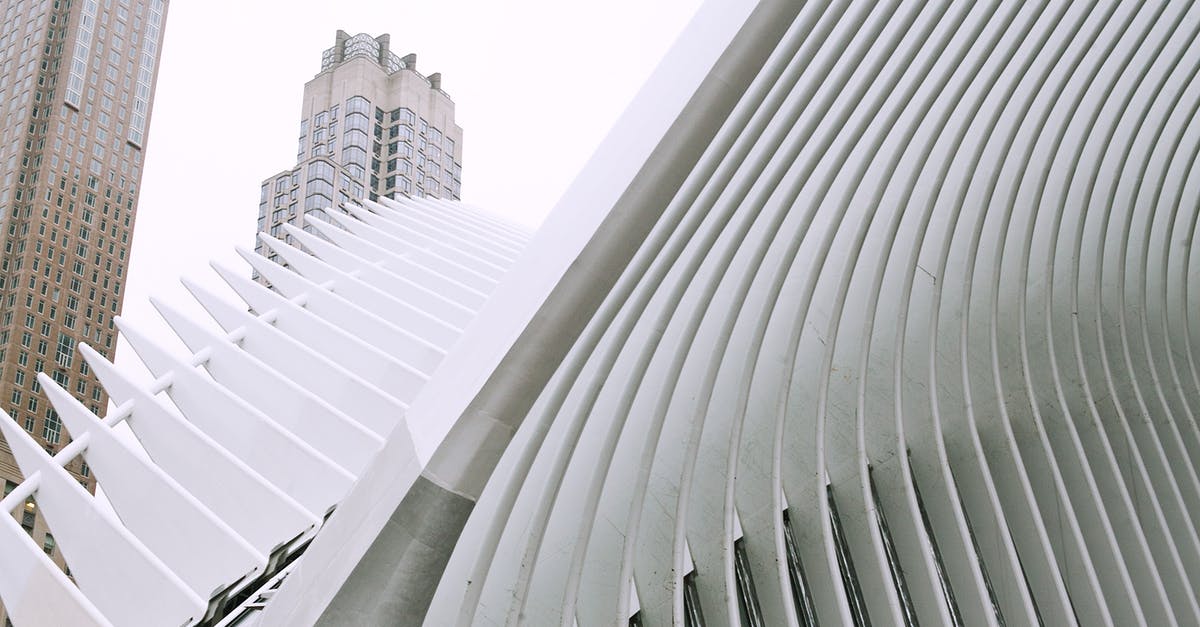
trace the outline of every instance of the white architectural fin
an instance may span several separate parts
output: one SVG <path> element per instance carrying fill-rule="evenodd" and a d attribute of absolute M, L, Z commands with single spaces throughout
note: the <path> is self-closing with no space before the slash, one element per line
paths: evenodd
<path fill-rule="evenodd" d="M 187 419 L 314 514 L 322 517 L 331 510 L 354 482 L 354 476 L 258 410 L 189 364 L 172 356 L 138 330 L 132 328 L 117 317 L 118 328 L 151 372 L 160 377 L 170 375 L 172 383 L 166 392 Z"/>
<path fill-rule="evenodd" d="M 476 248 L 451 241 L 443 241 L 414 231 L 375 213 L 364 207 L 348 204 L 344 208 L 349 215 L 398 239 L 406 242 L 411 246 L 425 250 L 451 261 L 471 271 L 498 281 L 503 275 L 510 264 L 502 261 L 494 256 L 481 256 L 481 251 Z"/>
<path fill-rule="evenodd" d="M 511 231 L 496 224 L 490 224 L 471 219 L 447 209 L 435 199 L 429 198 L 418 200 L 401 197 L 394 199 L 380 197 L 376 204 L 378 212 L 388 211 L 404 216 L 414 223 L 428 223 L 443 229 L 451 229 L 482 244 L 494 246 L 499 250 L 519 254 L 528 242 L 528 237 L 514 237 Z M 453 200 L 447 204 L 455 204 Z"/>
<path fill-rule="evenodd" d="M 94 497 L 83 488 L 8 416 L 0 416 L 0 432 L 8 443 L 24 475 L 40 474 L 35 498 L 37 510 L 53 531 L 57 545 L 70 565 L 77 586 L 113 624 L 179 625 L 198 620 L 206 614 L 208 599 L 199 596 L 118 521 L 100 509 Z"/>
<path fill-rule="evenodd" d="M 302 300 L 303 306 L 323 318 L 386 352 L 397 356 L 404 361 L 427 373 L 444 357 L 445 349 L 392 323 L 378 314 L 333 293 L 327 289 L 300 276 L 250 251 L 239 248 L 238 252 L 284 296 Z"/>
<path fill-rule="evenodd" d="M 261 553 L 267 554 L 318 526 L 321 519 L 267 480 L 249 466 L 152 395 L 130 381 L 90 347 L 81 344 L 80 351 L 116 403 L 133 402 L 132 414 L 126 421 L 151 458 L 203 504 L 219 516 Z"/>
<path fill-rule="evenodd" d="M 206 348 L 210 350 L 204 366 L 216 382 L 269 417 L 282 427 L 323 454 L 356 477 L 382 446 L 383 439 L 316 395 L 223 338 L 196 324 L 176 309 L 156 299 L 151 299 L 152 303 L 180 338 L 195 352 Z"/>
<path fill-rule="evenodd" d="M 419 284 L 451 301 L 459 304 L 465 308 L 477 312 L 487 298 L 486 292 L 473 288 L 414 261 L 405 255 L 399 254 L 361 237 L 345 229 L 323 221 L 314 221 L 306 225 L 341 249 L 350 249 L 366 258 L 374 260 L 382 268 L 396 275 Z"/>
<path fill-rule="evenodd" d="M 334 212 L 325 212 L 331 222 L 373 244 L 407 258 L 419 265 L 479 292 L 487 294 L 493 290 L 498 281 L 498 277 L 488 274 L 482 274 L 463 266 L 457 262 L 398 238 L 387 232 L 350 216 Z"/>
<path fill-rule="evenodd" d="M 329 285 L 329 291 L 367 310 L 377 314 L 387 313 L 390 323 L 445 350 L 456 341 L 462 330 L 409 303 L 403 294 L 391 295 L 349 273 L 345 272 L 267 234 L 260 233 L 259 238 L 267 247 L 281 256 L 291 269 L 314 283 Z"/>
<path fill-rule="evenodd" d="M 293 240 L 301 244 L 324 262 L 346 273 L 352 273 L 360 280 L 385 294 L 412 303 L 413 307 L 445 323 L 452 328 L 461 329 L 475 317 L 476 311 L 444 297 L 436 291 L 386 268 L 382 262 L 373 262 L 353 254 L 338 246 L 289 224 L 284 224 L 283 229 Z"/>
<path fill-rule="evenodd" d="M 250 340 L 255 338 L 274 339 L 279 335 L 297 345 L 304 338 L 303 350 L 277 341 L 271 342 L 271 346 L 287 349 L 277 360 L 281 371 L 286 368 L 301 383 L 326 376 L 327 372 L 321 363 L 308 368 L 309 359 L 291 362 L 290 358 L 306 355 L 319 356 L 318 362 L 331 362 L 346 373 L 351 373 L 406 405 L 425 384 L 429 376 L 408 360 L 416 360 L 430 370 L 436 367 L 441 354 L 411 355 L 402 360 L 367 342 L 309 309 L 305 308 L 230 270 L 217 267 L 217 271 L 238 294 L 257 312 L 270 312 L 271 323 L 252 324 L 253 316 L 219 299 L 198 286 L 185 283 L 199 301 L 227 331 L 244 326 L 248 331 L 266 326 L 275 333 L 266 332 L 242 339 L 243 348 L 264 355 Z"/>
<path fill-rule="evenodd" d="M 422 219 L 410 209 L 403 207 L 395 208 L 365 199 L 362 204 L 376 215 L 398 226 L 415 237 L 438 242 L 452 249 L 478 258 L 501 268 L 508 269 L 519 254 L 519 249 L 513 247 L 506 242 L 497 241 L 490 233 L 482 234 L 439 219 Z"/>
<path fill-rule="evenodd" d="M 66 625 L 82 627 L 112 627 L 112 624 L 63 572 L 42 551 L 6 510 L 0 517 L 0 576 L 0 599 L 14 625 Z M 0 420 L 12 421 L 8 415 L 0 411 Z M 26 477 L 26 481 L 39 481 L 40 475 Z"/>
<path fill-rule="evenodd" d="M 42 372 L 39 381 L 72 437 L 77 440 L 87 434 L 87 447 L 83 455 L 112 506 L 125 526 L 199 595 L 207 599 L 243 578 L 251 579 L 267 565 L 267 556 L 257 550 L 154 463 L 135 453 L 92 413 Z M 206 547 L 202 553 L 195 551 L 196 546 Z"/>

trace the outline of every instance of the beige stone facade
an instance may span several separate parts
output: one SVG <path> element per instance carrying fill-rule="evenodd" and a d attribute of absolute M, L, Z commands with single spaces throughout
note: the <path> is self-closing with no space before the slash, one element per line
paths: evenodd
<path fill-rule="evenodd" d="M 0 231 L 3 235 L 3 253 L 0 257 L 0 407 L 52 452 L 66 445 L 69 437 L 36 383 L 36 373 L 44 371 L 96 413 L 103 416 L 108 398 L 75 349 L 82 342 L 111 358 L 118 334 L 112 320 L 121 310 L 152 101 L 168 0 L 0 0 L 0 161 Z M 62 559 L 33 502 L 13 513 L 60 564 Z M 0 438 L 0 478 L 7 493 L 22 479 L 7 444 Z M 80 460 L 66 467 L 91 492 L 96 480 Z"/>
<path fill-rule="evenodd" d="M 304 87 L 296 166 L 262 181 L 258 230 L 289 240 L 280 227 L 286 222 L 304 228 L 307 213 L 337 206 L 352 199 L 407 196 L 458 199 L 460 194 L 463 132 L 454 120 L 454 103 L 441 88 L 441 74 L 423 75 L 416 70 L 416 55 L 398 56 L 390 51 L 390 36 L 352 35 L 338 30 L 335 46 L 323 52 L 321 71 Z"/>

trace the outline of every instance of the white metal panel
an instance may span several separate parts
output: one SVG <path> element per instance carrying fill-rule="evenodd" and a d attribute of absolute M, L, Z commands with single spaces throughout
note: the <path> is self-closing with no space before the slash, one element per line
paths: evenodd
<path fill-rule="evenodd" d="M 382 268 L 444 296 L 445 298 L 476 312 L 486 299 L 486 292 L 450 278 L 413 261 L 409 257 L 355 235 L 348 230 L 317 220 L 310 225 L 321 236 L 337 245 L 341 250 L 353 250 L 357 254 L 373 260 Z"/>
<path fill-rule="evenodd" d="M 260 234 L 260 240 L 272 251 L 278 254 L 292 270 L 316 284 L 324 286 L 332 293 L 372 312 L 387 312 L 389 323 L 444 350 L 454 343 L 462 330 L 408 303 L 404 294 L 391 295 L 359 278 L 357 271 L 343 271 L 265 234 Z"/>
<path fill-rule="evenodd" d="M 44 374 L 39 374 L 39 381 L 74 439 L 88 438 L 84 457 L 124 526 L 200 596 L 206 599 L 244 578 L 251 579 L 267 565 L 267 556 L 257 550 L 155 464 L 133 451 L 128 443 L 115 436 L 111 429 Z M 197 545 L 206 548 L 203 552 L 196 551 Z"/>
<path fill-rule="evenodd" d="M 285 297 L 301 301 L 303 307 L 312 311 L 320 317 L 386 352 L 396 356 L 424 373 L 430 373 L 442 359 L 447 348 L 401 327 L 382 317 L 386 312 L 382 310 L 372 310 L 344 298 L 332 292 L 324 285 L 313 282 L 244 249 L 239 249 L 239 253 L 265 278 L 270 282 L 273 288 Z"/>
<path fill-rule="evenodd" d="M 474 318 L 476 311 L 450 300 L 437 292 L 386 269 L 383 261 L 370 261 L 307 232 L 288 224 L 283 224 L 285 232 L 320 259 L 346 273 L 352 273 L 360 280 L 386 294 L 402 298 L 412 303 L 414 307 L 457 329 L 461 329 Z"/>
<path fill-rule="evenodd" d="M 358 420 L 378 433 L 385 434 L 396 424 L 406 405 L 428 380 L 428 376 L 304 308 L 231 271 L 218 269 L 219 274 L 257 311 L 269 316 L 269 323 L 218 298 L 197 284 L 185 280 L 184 284 L 223 328 L 230 332 L 241 328 L 243 349 L 271 363 L 301 385 L 317 390 L 328 400 L 359 399 L 345 405 Z"/>
<path fill-rule="evenodd" d="M 497 281 L 495 276 L 478 272 L 462 265 L 455 259 L 442 256 L 396 237 L 387 231 L 347 215 L 327 212 L 333 223 L 371 244 L 390 251 L 399 256 L 406 258 L 430 272 L 436 273 L 477 292 L 488 294 L 495 288 Z"/>
<path fill-rule="evenodd" d="M 282 427 L 356 477 L 382 446 L 383 439 L 294 381 L 287 379 L 266 364 L 188 319 L 184 314 L 164 303 L 152 299 L 154 305 L 184 342 L 194 351 L 210 349 L 203 366 L 216 382 L 269 417 Z"/>
<path fill-rule="evenodd" d="M 120 405 L 131 402 L 131 414 L 126 422 L 152 459 L 202 503 L 216 514 L 261 553 L 268 554 L 320 524 L 321 519 L 267 480 L 157 398 L 130 381 L 90 347 L 81 344 L 81 352 L 113 400 Z"/>
<path fill-rule="evenodd" d="M 311 512 L 322 517 L 338 503 L 356 479 L 352 474 L 284 428 L 278 423 L 213 380 L 204 376 L 192 366 L 169 354 L 139 331 L 131 328 L 118 317 L 117 326 L 148 368 L 158 377 L 170 376 L 172 381 L 166 392 L 189 421 Z M 243 377 L 253 373 L 248 370 Z"/>
<path fill-rule="evenodd" d="M 519 253 L 529 241 L 530 233 L 512 224 L 498 220 L 489 221 L 482 217 L 479 211 L 468 207 L 461 202 L 434 198 L 415 199 L 402 197 L 394 198 L 380 197 L 378 204 L 389 210 L 405 213 L 420 221 L 456 227 L 481 237 L 481 241 Z"/>
<path fill-rule="evenodd" d="M 498 255 L 450 237 L 435 237 L 417 232 L 366 208 L 348 204 L 345 209 L 349 215 L 398 239 L 410 246 L 428 251 L 431 255 L 436 255 L 479 275 L 488 277 L 494 281 L 500 280 L 512 262 Z"/>
<path fill-rule="evenodd" d="M 489 231 L 475 232 L 458 226 L 436 217 L 426 218 L 404 207 L 397 207 L 395 202 L 389 205 L 369 200 L 364 200 L 360 203 L 375 215 L 414 233 L 418 233 L 432 240 L 450 244 L 459 250 L 468 251 L 472 254 L 501 267 L 508 267 L 519 254 L 522 247 L 512 245 L 499 239 Z"/>
<path fill-rule="evenodd" d="M 56 565 L 48 560 L 42 550 L 6 511 L 0 518 L 0 554 L 3 558 L 4 567 L 0 569 L 0 599 L 14 624 L 26 625 L 34 627 L 68 625 L 83 627 L 111 627 L 112 624 Z M 40 475 L 29 475 L 26 481 L 40 481 Z M 1 419 L 9 420 L 7 414 Z"/>
<path fill-rule="evenodd" d="M 5 437 L 25 476 L 39 473 L 36 500 L 39 513 L 46 519 L 66 560 L 70 563 L 76 584 L 109 621 L 121 625 L 173 625 L 190 624 L 203 618 L 207 609 L 207 599 L 200 597 L 120 523 L 101 509 L 96 502 L 65 470 L 53 462 L 35 441 L 6 414 L 0 417 L 0 433 Z"/>

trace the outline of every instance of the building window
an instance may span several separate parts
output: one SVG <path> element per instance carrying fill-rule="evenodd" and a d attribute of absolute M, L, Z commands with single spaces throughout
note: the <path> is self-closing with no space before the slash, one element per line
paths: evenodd
<path fill-rule="evenodd" d="M 364 151 L 369 144 L 366 132 L 358 129 L 347 129 L 343 136 L 343 154 L 347 148 L 354 147 L 362 148 Z"/>
<path fill-rule="evenodd" d="M 351 166 L 357 166 L 364 171 L 367 163 L 367 155 L 365 149 L 357 146 L 348 146 L 343 147 L 342 154 L 342 162 L 349 170 Z"/>
<path fill-rule="evenodd" d="M 61 421 L 56 412 L 52 409 L 47 409 L 45 419 L 43 423 L 43 430 L 42 437 L 50 444 L 58 444 L 60 439 L 61 429 Z"/>
<path fill-rule="evenodd" d="M 310 182 L 314 179 L 320 179 L 332 182 L 334 179 L 334 169 L 332 165 L 324 161 L 315 161 L 308 166 L 307 174 Z"/>
<path fill-rule="evenodd" d="M 324 209 L 332 206 L 332 198 L 316 193 L 315 193 L 308 196 L 305 201 L 305 211 L 310 211 L 316 209 Z"/>
<path fill-rule="evenodd" d="M 371 102 L 364 97 L 355 95 L 346 101 L 347 120 L 352 113 L 360 113 L 368 117 L 372 111 Z"/>
<path fill-rule="evenodd" d="M 60 366 L 66 368 L 71 368 L 75 343 L 75 338 L 60 332 L 55 362 Z"/>
<path fill-rule="evenodd" d="M 36 519 L 36 511 L 37 507 L 32 497 L 29 497 L 26 502 L 22 512 L 22 526 L 26 531 L 27 533 L 32 534 Z"/>

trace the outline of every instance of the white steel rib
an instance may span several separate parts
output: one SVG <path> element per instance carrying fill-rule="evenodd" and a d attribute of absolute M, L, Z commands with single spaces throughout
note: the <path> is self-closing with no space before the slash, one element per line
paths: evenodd
<path fill-rule="evenodd" d="M 119 407 L 101 423 L 44 375 L 41 381 L 75 441 L 51 459 L 12 421 L 0 421 L 28 478 L 3 503 L 12 510 L 33 494 L 73 569 L 74 583 L 62 576 L 16 524 L 0 528 L 0 596 L 19 624 L 104 624 L 351 625 L 1172 625 L 1200 625 L 1200 372 L 1192 327 L 1200 323 L 1200 258 L 1192 247 L 1200 214 L 1200 8 L 1189 2 L 904 0 L 809 2 L 708 1 L 537 233 L 531 235 L 469 205 L 432 199 L 364 202 L 265 243 L 287 267 L 242 251 L 273 290 L 219 268 L 251 312 L 187 284 L 225 333 L 223 337 L 164 303 L 158 308 L 192 353 L 190 360 L 169 354 L 134 329 L 121 328 L 158 380 L 145 390 L 81 347 Z M 119 516 L 113 519 L 59 471 L 79 454 L 87 458 Z M 157 605 L 134 609 L 97 575 L 118 568 L 132 585 L 153 589 Z M 127 421 L 150 456 L 141 457 L 108 430 Z"/>

